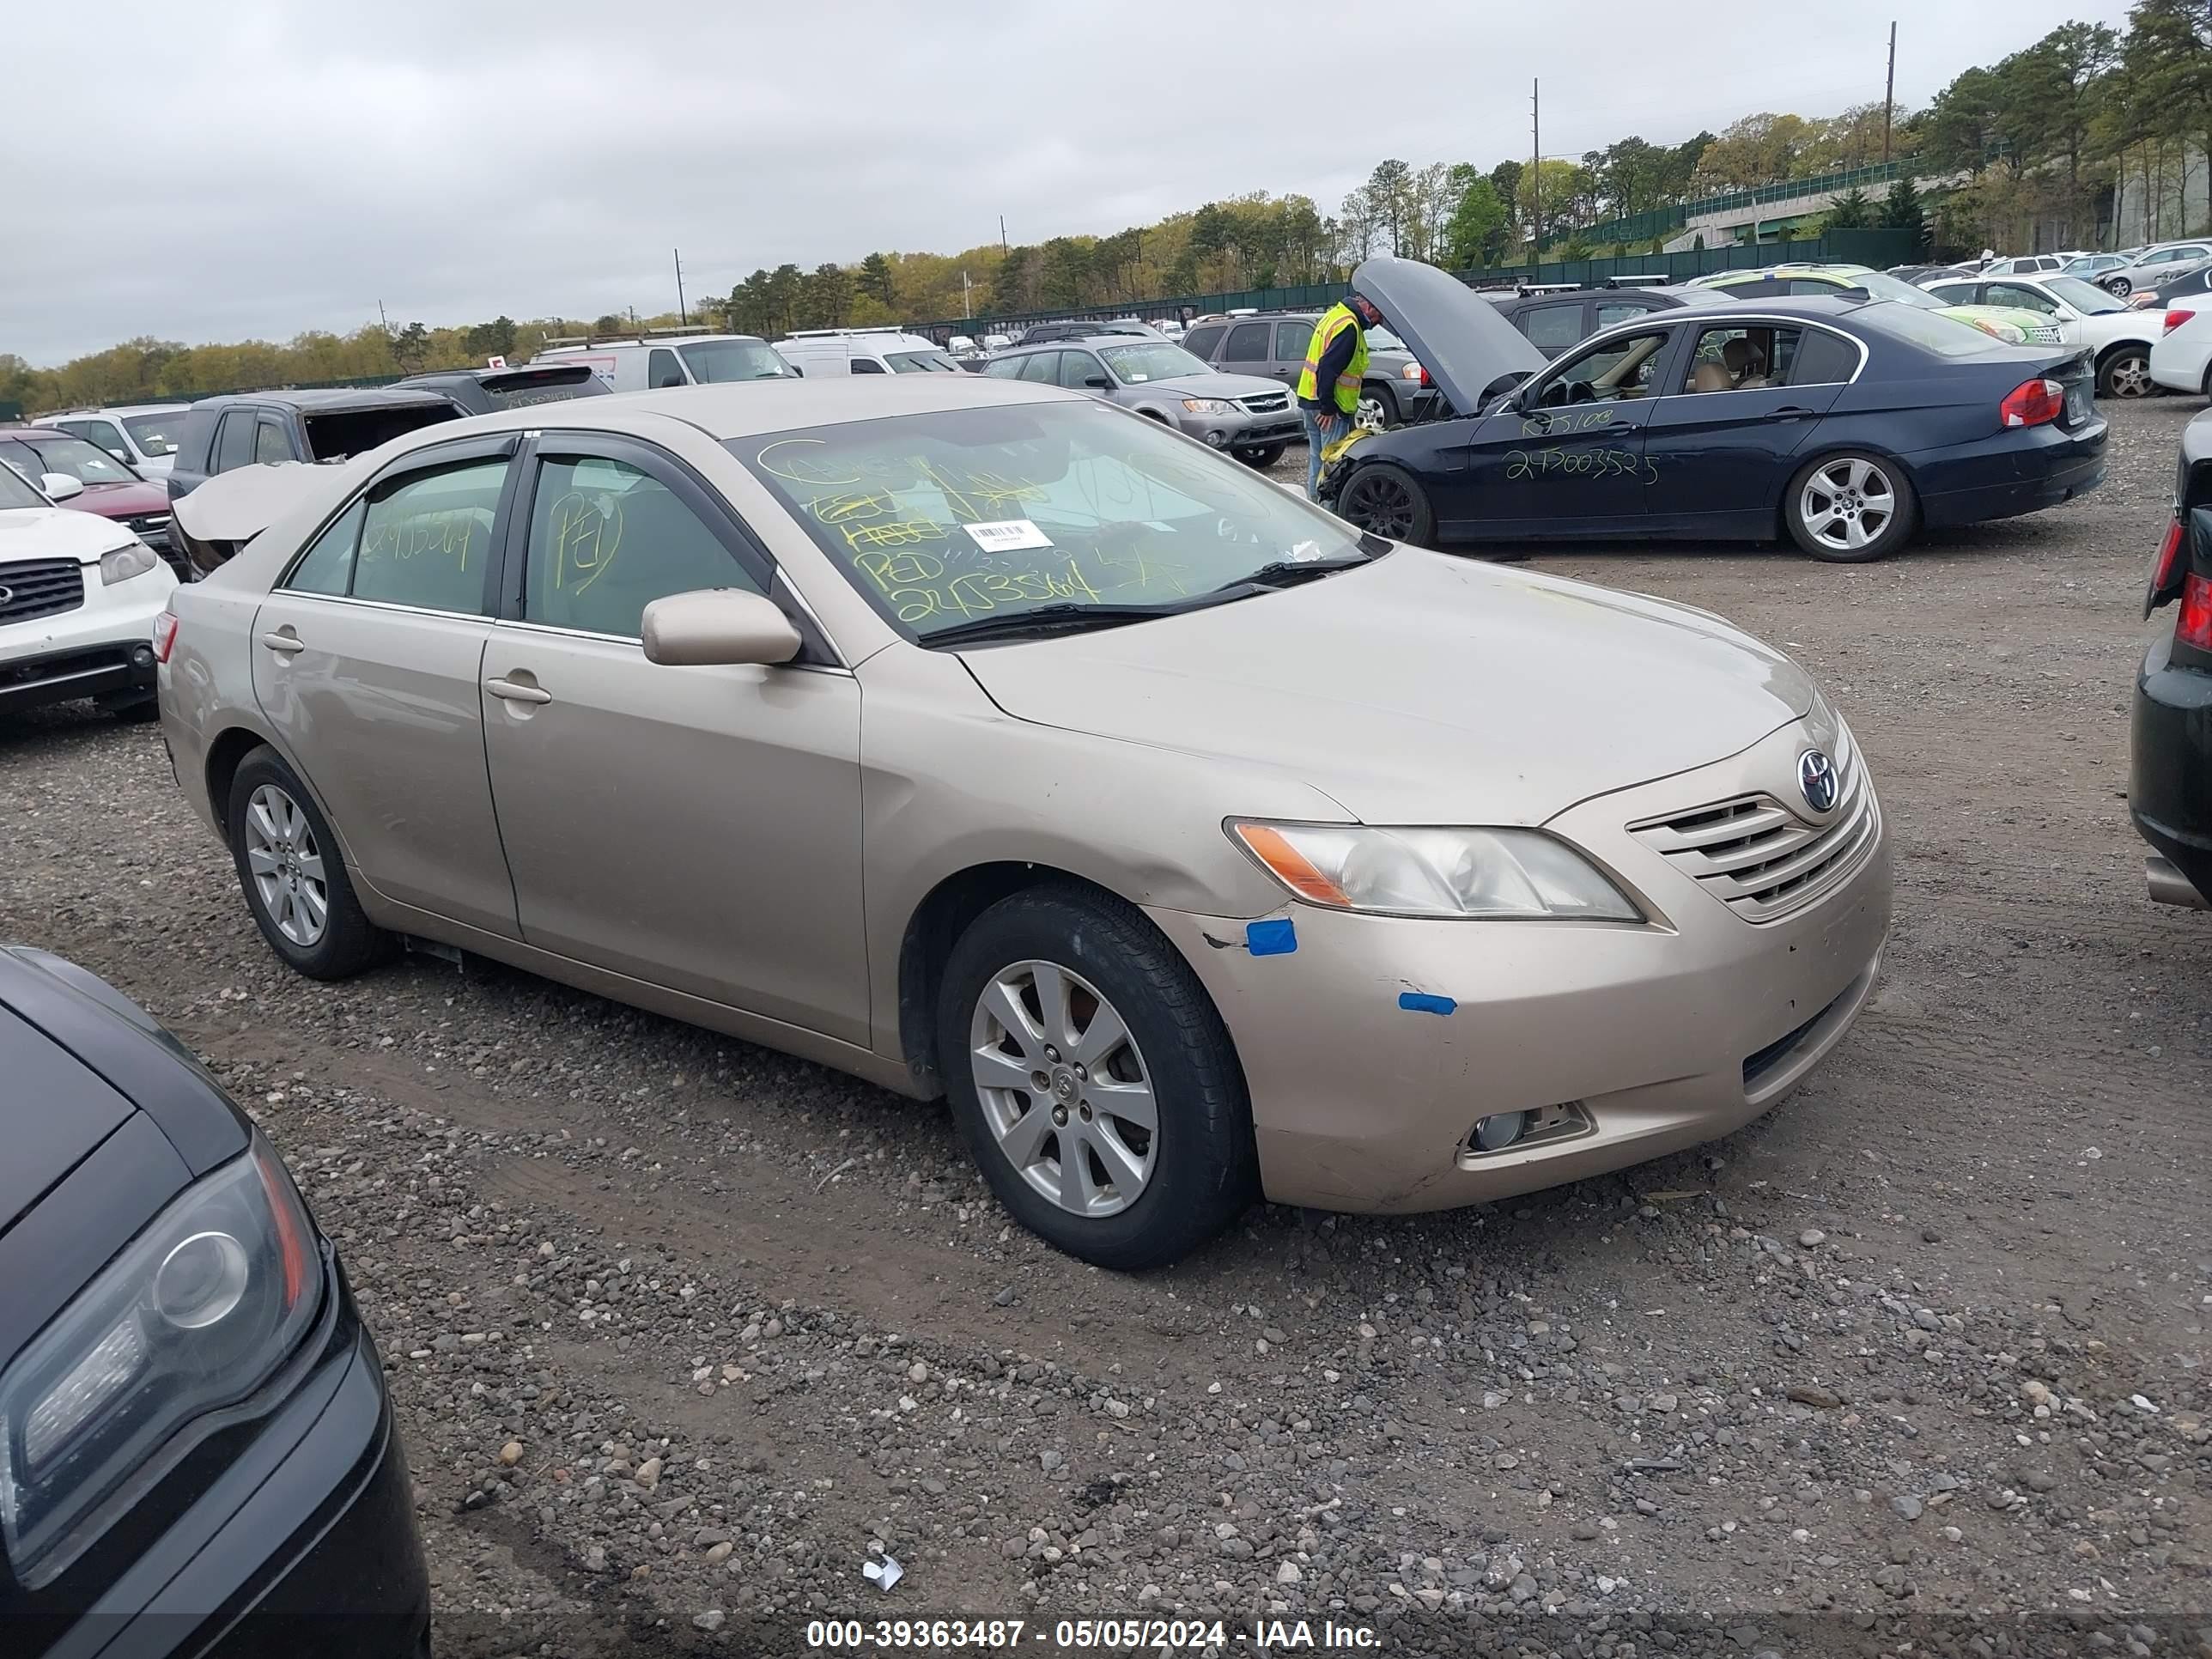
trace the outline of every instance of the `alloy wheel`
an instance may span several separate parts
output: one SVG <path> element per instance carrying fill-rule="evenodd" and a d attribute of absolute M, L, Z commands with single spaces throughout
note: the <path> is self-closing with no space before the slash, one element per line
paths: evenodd
<path fill-rule="evenodd" d="M 244 827 L 248 870 L 264 911 L 283 937 L 295 945 L 311 949 L 323 938 L 329 919 L 328 884 L 321 850 L 303 810 L 283 789 L 265 783 L 254 790 L 247 806 Z"/>
<path fill-rule="evenodd" d="M 1859 551 L 1878 538 L 1893 520 L 1898 507 L 1893 485 L 1881 469 L 1863 459 L 1844 458 L 1817 469 L 1804 484 L 1798 513 L 1808 532 L 1823 545 L 1843 551 Z"/>
<path fill-rule="evenodd" d="M 978 999 L 970 1023 L 970 1063 L 983 1118 L 1001 1153 L 1034 1190 L 1061 1209 L 1088 1219 L 1112 1216 L 1137 1201 L 1156 1172 L 1158 1152 L 1158 1111 L 1149 1071 L 1123 1019 L 1097 988 L 1079 975 L 1050 961 L 1028 960 L 1010 964 L 994 975 Z"/>
<path fill-rule="evenodd" d="M 1405 540 L 1410 537 L 1416 516 L 1416 505 L 1410 487 L 1400 477 L 1370 470 L 1356 474 L 1345 489 L 1340 505 L 1340 515 L 1353 525 L 1388 540 Z"/>
<path fill-rule="evenodd" d="M 1380 399 L 1370 394 L 1359 398 L 1352 418 L 1352 423 L 1356 428 L 1378 433 L 1388 429 L 1388 422 Z"/>
<path fill-rule="evenodd" d="M 2107 372 L 2106 380 L 2109 392 L 2112 396 L 2122 398 L 2135 398 L 2148 396 L 2153 389 L 2146 356 L 2130 355 L 2113 361 Z"/>

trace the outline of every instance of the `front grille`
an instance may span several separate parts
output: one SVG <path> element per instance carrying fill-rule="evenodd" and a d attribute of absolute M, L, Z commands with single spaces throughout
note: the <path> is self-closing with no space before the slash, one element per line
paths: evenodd
<path fill-rule="evenodd" d="M 1747 1057 L 1741 1065 L 1742 1077 L 1746 1093 L 1754 1093 L 1759 1084 L 1792 1056 L 1808 1035 L 1858 987 L 1856 981 L 1820 1011 L 1783 1036 Z"/>
<path fill-rule="evenodd" d="M 0 624 L 15 623 L 64 612 L 79 607 L 84 601 L 83 568 L 73 560 L 45 560 L 0 565 Z"/>
<path fill-rule="evenodd" d="M 167 539 L 171 521 L 169 514 L 143 515 L 125 520 L 126 526 L 151 545 Z"/>
<path fill-rule="evenodd" d="M 1264 414 L 1279 412 L 1288 409 L 1290 401 L 1289 395 L 1285 391 L 1256 394 L 1236 400 L 1239 406 L 1249 413 Z"/>
<path fill-rule="evenodd" d="M 1740 797 L 1672 817 L 1632 825 L 1632 832 L 1748 921 L 1770 922 L 1807 907 L 1840 884 L 1859 866 L 1874 845 L 1880 830 L 1879 807 L 1866 773 L 1846 735 L 1833 758 L 1842 790 L 1837 807 L 1826 823 L 1814 823 L 1802 811 L 1765 793 Z"/>
<path fill-rule="evenodd" d="M 2056 344 L 2063 343 L 2062 331 L 2056 325 L 2037 325 L 2027 329 L 2029 342 L 2034 343 Z"/>

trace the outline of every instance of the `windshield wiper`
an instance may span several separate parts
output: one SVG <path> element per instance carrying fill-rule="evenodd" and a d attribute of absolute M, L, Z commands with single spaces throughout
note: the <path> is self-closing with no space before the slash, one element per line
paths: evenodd
<path fill-rule="evenodd" d="M 921 641 L 926 645 L 961 644 L 1024 635 L 1078 631 L 1115 626 L 1168 616 L 1192 607 L 1188 604 L 1155 605 L 1052 603 L 1022 611 L 1004 612 L 969 619 L 929 633 Z"/>

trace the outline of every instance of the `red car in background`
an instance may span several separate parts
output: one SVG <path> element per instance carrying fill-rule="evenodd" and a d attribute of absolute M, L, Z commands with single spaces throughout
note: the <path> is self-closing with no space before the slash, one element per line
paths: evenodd
<path fill-rule="evenodd" d="M 178 572 L 180 580 L 189 580 L 179 550 L 173 547 L 170 507 L 164 485 L 147 480 L 133 468 L 82 438 L 51 428 L 0 424 L 0 464 L 7 464 L 43 490 L 48 474 L 76 478 L 82 491 L 55 498 L 58 506 L 93 513 L 126 526 Z"/>

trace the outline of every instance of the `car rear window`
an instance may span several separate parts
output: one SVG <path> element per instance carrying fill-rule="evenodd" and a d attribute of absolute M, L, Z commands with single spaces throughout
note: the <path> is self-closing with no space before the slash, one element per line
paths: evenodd
<path fill-rule="evenodd" d="M 305 423 L 312 459 L 319 462 L 336 461 L 376 447 L 393 438 L 428 425 L 460 417 L 462 411 L 455 405 L 442 400 L 434 404 L 366 409 L 307 415 Z"/>
<path fill-rule="evenodd" d="M 494 411 L 603 394 L 606 390 L 587 365 L 579 363 L 548 368 L 528 368 L 479 377 L 479 386 Z"/>

